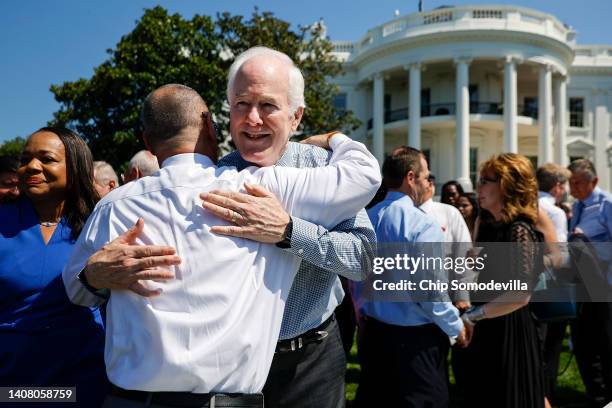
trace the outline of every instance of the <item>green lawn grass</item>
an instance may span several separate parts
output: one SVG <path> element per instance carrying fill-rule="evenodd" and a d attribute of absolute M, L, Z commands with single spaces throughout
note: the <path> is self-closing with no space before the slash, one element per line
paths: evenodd
<path fill-rule="evenodd" d="M 586 407 L 585 400 L 586 400 L 585 389 L 577 367 L 575 359 L 570 351 L 567 336 L 563 344 L 563 349 L 560 360 L 560 366 L 559 371 L 568 368 L 558 377 L 557 392 L 557 400 L 555 406 L 571 408 L 577 408 Z M 345 394 L 348 402 L 354 400 L 359 379 L 360 367 L 357 358 L 357 352 L 356 341 L 354 341 L 347 361 L 346 384 Z M 451 394 L 454 384 L 454 378 L 450 369 Z M 455 402 L 452 407 L 460 407 Z"/>

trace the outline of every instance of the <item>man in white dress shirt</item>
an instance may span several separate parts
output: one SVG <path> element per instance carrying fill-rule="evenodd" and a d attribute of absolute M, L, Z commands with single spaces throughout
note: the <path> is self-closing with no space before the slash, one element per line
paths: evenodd
<path fill-rule="evenodd" d="M 571 177 L 571 172 L 566 168 L 557 164 L 551 163 L 546 163 L 538 168 L 536 174 L 538 184 L 539 194 L 538 204 L 547 214 L 551 219 L 554 225 L 558 242 L 567 242 L 567 218 L 565 212 L 557 206 L 563 199 L 567 195 L 569 178 Z"/>
<path fill-rule="evenodd" d="M 424 193 L 423 202 L 419 208 L 430 215 L 440 224 L 444 236 L 447 255 L 452 256 L 465 256 L 467 251 L 471 248 L 471 238 L 469 230 L 462 215 L 456 207 L 446 204 L 434 201 L 433 198 L 435 194 L 435 178 L 431 173 L 428 181 L 428 185 Z M 461 310 L 465 310 L 470 307 L 469 293 L 466 291 L 456 291 L 449 294 L 456 307 Z M 471 271 L 466 271 L 461 274 L 457 274 L 453 271 L 450 271 L 449 279 L 455 279 L 465 282 L 472 281 L 473 276 Z"/>
<path fill-rule="evenodd" d="M 63 275 L 68 294 L 72 301 L 84 304 L 99 303 L 102 299 L 83 291 L 78 276 L 90 256 L 130 227 L 142 215 L 146 225 L 137 243 L 167 245 L 174 248 L 183 261 L 173 269 L 174 280 L 141 283 L 148 291 L 163 292 L 163 296 L 141 297 L 128 290 L 113 290 L 108 304 L 107 339 L 105 357 L 109 379 L 117 387 L 105 406 L 124 406 L 141 401 L 154 405 L 173 405 L 177 399 L 206 406 L 261 406 L 260 392 L 266 379 L 278 337 L 285 301 L 300 261 L 296 257 L 274 246 L 238 238 L 222 237 L 211 232 L 209 226 L 219 224 L 220 220 L 201 208 L 200 192 L 205 191 L 208 198 L 205 208 L 214 208 L 214 201 L 226 199 L 213 193 L 217 189 L 241 190 L 244 184 L 260 184 L 275 194 L 288 212 L 329 228 L 352 216 L 372 198 L 380 182 L 378 163 L 363 145 L 338 134 L 317 140 L 324 146 L 328 142 L 333 154 L 328 167 L 301 169 L 271 167 L 247 169 L 239 173 L 233 168 L 216 168 L 212 160 L 216 158 L 215 134 L 207 107 L 195 91 L 179 85 L 169 85 L 154 91 L 147 99 L 143 108 L 144 138 L 150 151 L 157 156 L 162 168 L 152 176 L 132 182 L 110 194 L 98 204 L 77 242 L 73 257 Z M 282 60 L 272 60 L 261 70 L 257 64 L 245 64 L 236 78 L 235 88 L 247 94 L 251 77 L 272 77 L 276 80 L 266 93 L 266 101 L 247 108 L 277 119 L 274 124 L 286 132 L 296 131 L 303 109 L 292 109 L 286 92 L 290 67 Z M 266 128 L 252 137 L 267 143 Z M 240 220 L 240 213 L 231 212 L 229 219 Z"/>
<path fill-rule="evenodd" d="M 557 243 L 563 243 L 559 247 L 559 251 L 562 258 L 561 263 L 569 262 L 569 253 L 566 245 L 568 233 L 567 228 L 567 218 L 565 212 L 557 206 L 568 193 L 568 184 L 571 173 L 568 169 L 560 165 L 552 163 L 545 163 L 536 170 L 539 193 L 538 205 L 551 219 L 555 228 Z M 554 399 L 560 355 L 568 321 L 547 323 L 546 328 L 543 357 L 546 395 L 550 401 Z"/>

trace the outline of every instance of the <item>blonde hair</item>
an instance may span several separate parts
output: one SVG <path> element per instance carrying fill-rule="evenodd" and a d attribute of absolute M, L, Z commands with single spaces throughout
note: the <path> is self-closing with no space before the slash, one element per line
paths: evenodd
<path fill-rule="evenodd" d="M 522 216 L 528 219 L 535 224 L 538 216 L 537 205 L 537 197 L 538 187 L 533 166 L 528 158 L 524 156 L 512 153 L 505 153 L 492 157 L 481 165 L 480 173 L 491 172 L 498 178 L 502 197 L 502 203 L 501 218 L 503 222 L 508 223 L 513 221 Z"/>

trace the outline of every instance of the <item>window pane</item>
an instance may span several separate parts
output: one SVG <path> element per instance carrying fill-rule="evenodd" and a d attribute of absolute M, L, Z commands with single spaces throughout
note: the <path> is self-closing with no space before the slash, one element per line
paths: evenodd
<path fill-rule="evenodd" d="M 570 124 L 571 127 L 584 127 L 584 98 L 573 97 L 569 99 Z"/>
<path fill-rule="evenodd" d="M 470 178 L 473 186 L 476 186 L 476 182 L 478 171 L 478 148 L 470 148 L 469 158 Z"/>

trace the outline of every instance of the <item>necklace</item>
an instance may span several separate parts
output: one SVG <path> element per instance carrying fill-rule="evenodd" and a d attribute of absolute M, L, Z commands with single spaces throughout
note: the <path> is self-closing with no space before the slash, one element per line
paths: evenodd
<path fill-rule="evenodd" d="M 57 225 L 59 223 L 57 222 L 40 222 L 40 226 L 41 225 L 45 227 L 52 227 Z"/>

